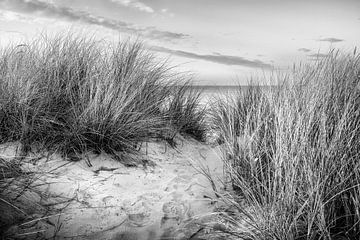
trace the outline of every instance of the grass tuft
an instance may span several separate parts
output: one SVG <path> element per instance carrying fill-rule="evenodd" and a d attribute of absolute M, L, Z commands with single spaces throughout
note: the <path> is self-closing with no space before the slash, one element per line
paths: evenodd
<path fill-rule="evenodd" d="M 74 156 L 87 151 L 104 152 L 114 155 L 118 152 L 127 153 L 136 153 L 138 143 L 161 137 L 166 133 L 175 129 L 192 135 L 200 139 L 202 114 L 198 109 L 199 94 L 193 91 L 187 92 L 191 87 L 187 81 L 183 81 L 184 76 L 172 73 L 165 63 L 155 61 L 154 56 L 144 50 L 140 42 L 121 42 L 115 45 L 71 35 L 59 36 L 52 38 L 44 37 L 30 43 L 4 48 L 0 54 L 0 142 L 20 141 L 24 147 L 25 152 L 36 146 L 47 150 L 60 152 L 65 156 Z M 169 99 L 173 99 L 169 111 L 162 111 L 161 108 Z"/>
<path fill-rule="evenodd" d="M 213 125 L 221 139 L 223 156 L 234 190 L 231 194 L 224 198 L 230 208 L 234 210 L 232 214 L 222 214 L 228 227 L 226 231 L 231 235 L 241 238 L 246 235 L 248 239 L 332 239 L 336 238 L 355 239 L 360 233 L 360 163 L 359 159 L 360 137 L 360 55 L 342 55 L 333 52 L 330 57 L 316 63 L 298 68 L 276 87 L 265 88 L 253 87 L 241 91 L 235 97 L 220 101 L 212 113 Z M 247 221 L 247 228 L 242 224 Z"/>
<path fill-rule="evenodd" d="M 192 136 L 196 140 L 204 142 L 206 139 L 206 132 L 207 130 L 205 121 L 206 119 L 206 108 L 201 103 L 201 91 L 193 88 L 190 84 L 191 83 L 187 83 L 182 86 L 175 87 L 173 90 L 173 98 L 170 102 L 168 110 L 169 115 L 171 124 L 174 125 L 178 132 L 181 134 Z"/>
<path fill-rule="evenodd" d="M 55 212 L 55 210 L 51 209 L 43 204 L 46 198 L 44 192 L 35 186 L 39 177 L 33 172 L 21 167 L 21 157 L 9 158 L 0 157 L 0 230 L 1 239 L 41 239 L 44 237 L 43 232 L 42 225 L 47 223 L 43 219 L 47 219 L 51 212 Z M 39 202 L 35 199 L 41 199 Z"/>
<path fill-rule="evenodd" d="M 138 144 L 156 139 L 169 139 L 169 135 L 180 133 L 190 135 L 199 140 L 203 140 L 205 129 L 203 120 L 205 113 L 199 105 L 200 93 L 192 89 L 190 80 L 184 75 L 173 73 L 166 63 L 156 61 L 154 56 L 145 50 L 141 42 L 126 41 L 114 44 L 73 35 L 59 35 L 52 38 L 44 36 L 26 44 L 4 47 L 0 52 L 0 144 L 11 142 L 19 142 L 21 147 L 19 159 L 11 162 L 0 158 L 0 211 L 7 212 L 0 217 L 1 235 L 6 234 L 12 237 L 33 235 L 38 233 L 20 229 L 27 217 L 34 212 L 28 213 L 29 207 L 13 205 L 14 198 L 22 197 L 25 191 L 36 191 L 31 186 L 39 175 L 24 173 L 21 167 L 27 154 L 31 151 L 56 152 L 70 160 L 80 160 L 79 155 L 86 152 L 107 153 L 128 166 L 134 166 L 139 158 Z M 29 223 L 37 222 L 43 218 L 32 220 Z M 16 229 L 10 230 L 15 225 Z"/>

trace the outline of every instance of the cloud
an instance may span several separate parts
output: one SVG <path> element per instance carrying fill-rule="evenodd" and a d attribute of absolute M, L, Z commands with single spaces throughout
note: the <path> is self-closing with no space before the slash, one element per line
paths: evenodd
<path fill-rule="evenodd" d="M 0 29 L 0 32 L 12 34 L 24 34 L 18 31 L 4 30 Z"/>
<path fill-rule="evenodd" d="M 7 22 L 16 21 L 22 21 L 27 22 L 25 21 L 30 21 L 30 18 L 18 13 L 10 11 L 0 10 L 0 20 Z"/>
<path fill-rule="evenodd" d="M 77 21 L 89 24 L 101 26 L 110 29 L 123 32 L 140 35 L 140 36 L 152 39 L 166 40 L 170 41 L 172 40 L 181 39 L 189 37 L 189 35 L 160 30 L 153 27 L 147 27 L 143 28 L 135 26 L 133 24 L 126 22 L 107 18 L 90 14 L 89 12 L 83 11 L 78 11 L 68 7 L 64 7 L 55 5 L 50 2 L 46 2 L 38 0 L 0 0 L 0 7 L 16 12 L 26 14 L 38 14 L 50 18 L 55 18 L 62 19 L 70 21 Z"/>
<path fill-rule="evenodd" d="M 317 40 L 319 41 L 323 41 L 333 43 L 344 41 L 343 39 L 333 38 L 324 38 Z"/>
<path fill-rule="evenodd" d="M 111 2 L 127 7 L 133 8 L 139 11 L 141 11 L 149 13 L 153 13 L 155 12 L 154 9 L 147 5 L 139 1 L 135 0 L 111 0 Z"/>
<path fill-rule="evenodd" d="M 153 27 L 148 27 L 144 29 L 143 30 L 143 34 L 144 36 L 148 36 L 149 38 L 158 39 L 162 39 L 172 41 L 170 40 L 177 39 L 182 39 L 190 37 L 189 35 L 181 33 L 177 33 L 168 31 L 159 30 Z"/>
<path fill-rule="evenodd" d="M 315 53 L 317 54 L 312 54 L 306 55 L 309 57 L 313 59 L 317 59 L 324 58 L 329 56 L 329 54 Z"/>
<path fill-rule="evenodd" d="M 175 15 L 174 13 L 170 12 L 168 8 L 163 8 L 160 10 L 161 14 L 166 15 L 172 17 L 176 16 Z"/>
<path fill-rule="evenodd" d="M 304 52 L 307 53 L 305 52 L 310 52 L 311 50 L 307 48 L 299 48 L 298 51 Z"/>
<path fill-rule="evenodd" d="M 263 62 L 259 60 L 249 60 L 238 56 L 224 55 L 218 53 L 210 55 L 203 55 L 179 50 L 175 50 L 167 48 L 156 46 L 151 46 L 150 50 L 158 52 L 167 53 L 182 57 L 207 61 L 227 65 L 232 65 L 249 67 L 254 68 L 272 68 L 272 65 Z"/>
<path fill-rule="evenodd" d="M 0 32 L 12 33 L 23 34 L 22 32 L 11 30 L 6 30 L 0 29 Z"/>

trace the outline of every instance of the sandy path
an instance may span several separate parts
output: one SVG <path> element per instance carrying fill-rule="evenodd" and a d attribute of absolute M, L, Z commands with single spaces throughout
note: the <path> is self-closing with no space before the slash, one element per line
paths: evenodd
<path fill-rule="evenodd" d="M 92 167 L 87 166 L 86 161 L 72 162 L 62 167 L 66 162 L 59 157 L 53 156 L 46 161 L 40 162 L 35 166 L 47 172 L 51 169 L 53 173 L 42 176 L 42 181 L 50 183 L 47 187 L 47 192 L 53 196 L 57 195 L 65 198 L 72 199 L 59 217 L 54 217 L 49 220 L 56 226 L 47 228 L 48 237 L 52 236 L 56 230 L 57 239 L 156 239 L 187 239 L 198 231 L 201 227 L 195 223 L 199 221 L 198 217 L 210 214 L 216 205 L 210 200 L 215 197 L 210 182 L 195 169 L 201 165 L 208 166 L 213 178 L 222 178 L 223 170 L 218 150 L 192 140 L 188 140 L 178 137 L 178 149 L 165 148 L 164 143 L 149 143 L 147 147 L 147 158 L 156 164 L 145 168 L 133 168 L 125 167 L 105 154 L 97 155 L 88 155 Z M 145 152 L 145 145 L 141 151 Z"/>

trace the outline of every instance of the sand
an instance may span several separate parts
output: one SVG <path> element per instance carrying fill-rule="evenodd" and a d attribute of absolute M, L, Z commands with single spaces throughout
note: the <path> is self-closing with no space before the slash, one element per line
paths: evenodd
<path fill-rule="evenodd" d="M 223 168 L 218 148 L 203 144 L 191 139 L 186 139 L 178 135 L 176 139 L 178 147 L 173 149 L 161 142 L 143 144 L 141 151 L 144 153 L 144 158 L 150 163 L 145 166 L 127 167 L 105 154 L 96 155 L 92 153 L 82 156 L 82 160 L 75 162 L 70 162 L 55 154 L 43 158 L 25 167 L 41 172 L 39 182 L 45 183 L 41 187 L 48 195 L 47 201 L 57 203 L 61 200 L 65 203 L 53 205 L 58 209 L 62 209 L 61 214 L 48 218 L 47 223 L 41 226 L 48 238 L 56 235 L 56 239 L 186 239 L 199 237 L 207 231 L 199 223 L 210 221 L 213 211 L 217 204 L 214 187 L 210 182 L 199 170 L 203 167 L 207 168 L 215 181 L 216 188 L 220 192 L 223 175 Z M 11 158 L 16 154 L 16 144 L 6 144 L 0 146 L 1 156 Z"/>

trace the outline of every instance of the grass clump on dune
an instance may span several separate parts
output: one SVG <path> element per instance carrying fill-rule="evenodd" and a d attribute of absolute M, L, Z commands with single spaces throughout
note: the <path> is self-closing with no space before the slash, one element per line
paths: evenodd
<path fill-rule="evenodd" d="M 91 151 L 96 153 L 105 152 L 127 165 L 136 165 L 141 163 L 127 160 L 138 160 L 138 148 L 140 143 L 156 139 L 169 140 L 168 136 L 179 133 L 190 135 L 200 140 L 205 129 L 202 122 L 205 114 L 199 104 L 200 93 L 192 90 L 191 83 L 185 75 L 173 73 L 165 62 L 156 61 L 154 56 L 145 50 L 141 43 L 128 41 L 112 44 L 92 39 L 68 35 L 51 38 L 42 37 L 27 44 L 5 47 L 0 52 L 0 144 L 11 142 L 19 142 L 21 147 L 18 158 L 13 161 L 0 158 L 0 210 L 9 214 L 0 218 L 2 234 L 12 237 L 29 236 L 26 223 L 29 214 L 41 212 L 21 203 L 14 205 L 14 198 L 22 197 L 25 191 L 35 191 L 31 184 L 39 177 L 37 173 L 28 174 L 21 169 L 26 155 L 32 150 L 56 152 L 71 160 L 80 160 L 80 154 Z M 33 231 L 34 238 L 42 232 Z M 21 226 L 26 229 L 13 228 L 14 225 Z M 30 220 L 31 224 L 38 221 Z"/>
<path fill-rule="evenodd" d="M 171 123 L 180 134 L 190 135 L 195 139 L 202 142 L 206 141 L 206 134 L 207 130 L 205 120 L 206 114 L 206 110 L 205 106 L 201 106 L 200 99 L 201 101 L 201 92 L 193 88 L 188 84 L 181 86 L 179 86 L 173 89 L 173 99 L 170 101 L 168 111 Z"/>
<path fill-rule="evenodd" d="M 355 239 L 360 233 L 360 163 L 359 159 L 360 137 L 360 56 L 355 54 L 343 56 L 333 53 L 329 57 L 321 61 L 297 69 L 276 87 L 264 89 L 252 87 L 238 95 L 233 99 L 220 102 L 212 114 L 214 125 L 222 140 L 223 158 L 226 164 L 234 189 L 231 195 L 227 195 L 224 199 L 237 214 L 224 214 L 223 219 L 227 224 L 227 232 L 239 238 L 254 239 L 341 239 Z"/>
<path fill-rule="evenodd" d="M 46 193 L 38 187 L 42 184 L 39 181 L 40 175 L 28 169 L 21 167 L 20 158 L 16 157 L 9 158 L 0 155 L 0 233 L 1 239 L 44 239 L 45 226 L 51 223 L 48 219 L 56 213 L 59 212 L 51 207 L 47 201 L 48 197 Z M 54 205 L 57 203 L 53 201 L 50 205 Z"/>
<path fill-rule="evenodd" d="M 57 151 L 66 156 L 73 156 L 86 151 L 103 152 L 115 155 L 116 152 L 129 153 L 135 153 L 138 143 L 162 136 L 180 125 L 180 131 L 192 134 L 180 119 L 184 113 L 196 122 L 198 116 L 191 116 L 196 113 L 198 93 L 191 93 L 185 102 L 173 89 L 179 86 L 182 90 L 190 87 L 190 83 L 182 80 L 182 76 L 172 73 L 165 63 L 155 61 L 154 56 L 144 50 L 140 42 L 122 42 L 115 45 L 80 37 L 68 36 L 51 38 L 41 38 L 28 44 L 4 48 L 0 55 L 0 142 L 19 141 L 23 144 L 25 152 L 33 146 L 39 146 L 47 150 Z M 176 101 L 181 101 L 183 111 L 162 110 L 161 106 L 167 103 L 168 99 L 172 99 L 171 106 L 177 105 Z M 177 119 L 176 125 L 172 123 L 171 119 Z"/>

